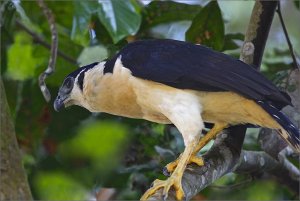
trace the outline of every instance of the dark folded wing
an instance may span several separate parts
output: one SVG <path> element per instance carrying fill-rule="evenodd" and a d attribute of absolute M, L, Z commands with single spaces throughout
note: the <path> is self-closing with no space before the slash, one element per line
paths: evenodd
<path fill-rule="evenodd" d="M 172 40 L 147 40 L 145 41 L 139 41 L 129 44 L 120 51 L 115 57 L 108 61 L 105 68 L 105 72 L 111 72 L 116 59 L 120 56 L 123 66 L 130 69 L 133 75 L 140 78 L 157 82 L 181 89 L 190 89 L 202 91 L 232 91 L 251 99 L 256 100 L 264 100 L 272 102 L 275 104 L 287 105 L 292 103 L 268 80 L 260 73 L 250 66 L 225 54 L 214 51 L 206 47 L 185 42 Z"/>

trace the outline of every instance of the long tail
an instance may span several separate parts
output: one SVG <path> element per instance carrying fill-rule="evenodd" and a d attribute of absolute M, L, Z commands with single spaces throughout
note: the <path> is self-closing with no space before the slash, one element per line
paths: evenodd
<path fill-rule="evenodd" d="M 273 118 L 284 130 L 278 129 L 278 131 L 283 139 L 289 144 L 290 144 L 293 149 L 297 152 L 300 153 L 300 133 L 298 128 L 282 113 L 275 107 L 272 105 L 266 102 L 260 101 L 256 101 L 264 110 L 270 114 Z"/>

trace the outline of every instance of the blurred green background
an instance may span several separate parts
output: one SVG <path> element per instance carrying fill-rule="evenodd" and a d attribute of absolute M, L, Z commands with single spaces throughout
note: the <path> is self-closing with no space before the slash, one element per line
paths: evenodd
<path fill-rule="evenodd" d="M 3 0 L 1 4 L 1 74 L 6 90 L 8 100 L 31 189 L 35 199 L 46 200 L 96 200 L 108 192 L 112 192 L 111 199 L 138 199 L 155 178 L 163 178 L 162 169 L 168 162 L 175 159 L 183 149 L 183 143 L 180 135 L 174 127 L 155 124 L 141 120 L 129 119 L 102 113 L 92 114 L 81 107 L 73 106 L 59 113 L 53 111 L 52 103 L 46 103 L 40 91 L 37 77 L 47 68 L 50 52 L 46 46 L 52 44 L 48 23 L 36 1 Z M 65 76 L 80 66 L 104 59 L 113 55 L 131 40 L 155 38 L 169 38 L 200 43 L 238 58 L 240 49 L 252 9 L 254 1 L 175 1 L 110 0 L 88 1 L 77 1 L 46 1 L 47 6 L 51 9 L 55 18 L 59 39 L 58 55 L 55 73 L 46 80 L 53 98 Z M 271 200 L 294 199 L 293 195 L 284 187 L 272 180 L 256 180 L 232 187 L 233 185 L 249 180 L 249 175 L 228 174 L 200 193 L 195 200 Z M 264 74 L 277 83 L 287 74 L 287 70 L 292 68 L 292 59 L 277 15 L 275 15 L 263 60 L 262 69 Z M 296 55 L 300 54 L 300 23 L 299 1 L 282 1 L 282 12 Z M 260 150 L 256 139 L 258 129 L 250 129 L 244 144 L 249 149 Z"/>

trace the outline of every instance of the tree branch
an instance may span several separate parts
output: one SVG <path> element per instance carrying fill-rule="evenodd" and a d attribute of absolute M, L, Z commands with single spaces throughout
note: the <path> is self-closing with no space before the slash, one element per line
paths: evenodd
<path fill-rule="evenodd" d="M 48 21 L 50 27 L 52 43 L 51 46 L 51 54 L 48 65 L 47 69 L 39 76 L 39 85 L 42 93 L 47 102 L 48 102 L 51 100 L 51 96 L 50 92 L 47 87 L 45 81 L 46 78 L 54 72 L 55 68 L 56 59 L 57 55 L 58 43 L 58 36 L 55 23 L 54 16 L 51 11 L 46 5 L 43 0 L 37 0 L 37 1 L 39 5 L 42 9 Z"/>
<path fill-rule="evenodd" d="M 299 184 L 300 172 L 298 168 L 294 166 L 291 162 L 289 162 L 287 158 L 281 158 L 281 160 L 276 160 L 272 157 L 266 153 L 262 151 L 242 151 L 240 159 L 239 164 L 235 169 L 235 173 L 242 174 L 258 174 L 267 173 L 274 176 L 281 183 L 285 184 L 295 193 L 299 196 Z"/>
<path fill-rule="evenodd" d="M 228 128 L 229 134 L 225 133 L 219 134 L 212 147 L 207 153 L 202 156 L 205 162 L 204 166 L 199 167 L 194 165 L 188 165 L 182 179 L 182 184 L 186 199 L 190 199 L 199 192 L 219 178 L 228 173 L 233 171 L 236 165 L 240 160 L 240 155 L 246 129 L 244 126 L 237 126 Z M 255 65 L 257 68 L 260 66 L 263 53 L 267 38 L 278 1 L 274 1 L 270 2 L 266 1 L 256 1 L 251 17 L 245 37 L 245 42 L 242 49 L 241 58 L 246 63 Z M 151 200 L 162 200 L 162 190 L 159 190 L 148 199 Z M 174 191 L 170 191 L 167 199 L 175 200 Z"/>

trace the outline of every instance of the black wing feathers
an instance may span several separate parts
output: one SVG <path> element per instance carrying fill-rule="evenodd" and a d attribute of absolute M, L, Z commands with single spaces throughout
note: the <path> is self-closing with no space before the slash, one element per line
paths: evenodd
<path fill-rule="evenodd" d="M 286 139 L 285 138 L 280 129 L 278 131 L 280 132 L 281 136 L 281 137 L 289 142 L 294 149 L 298 152 L 300 152 L 300 133 L 297 127 L 282 113 L 276 108 L 270 104 L 262 101 L 257 101 L 257 103 L 275 119 L 282 127 L 284 129 L 288 132 L 287 133 Z"/>
<path fill-rule="evenodd" d="M 121 55 L 122 64 L 132 72 L 133 76 L 165 84 L 174 87 L 184 89 L 192 89 L 202 91 L 232 91 L 251 99 L 269 101 L 276 105 L 291 105 L 291 102 L 267 79 L 252 67 L 223 53 L 216 52 L 206 47 L 185 42 L 164 39 L 166 40 L 150 40 L 133 42 L 124 47 L 117 55 L 106 63 L 105 72 L 112 72 L 115 61 Z"/>

